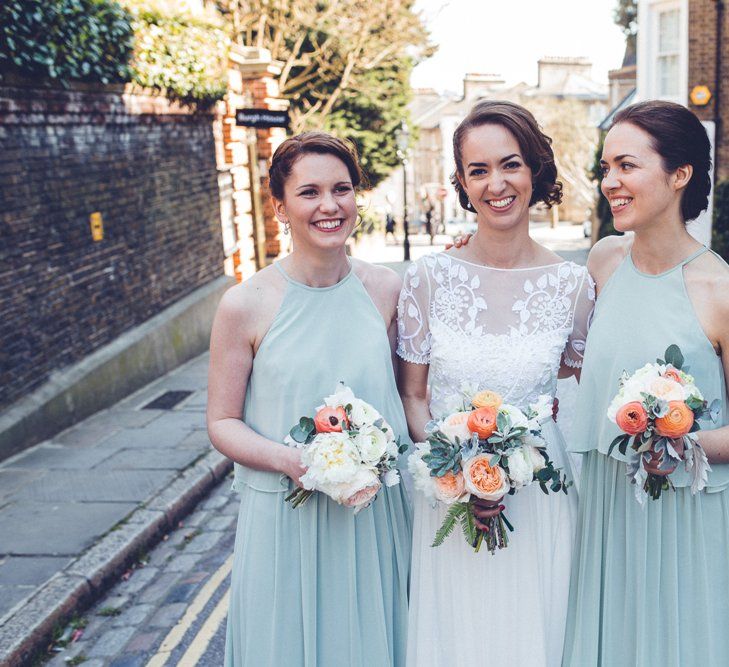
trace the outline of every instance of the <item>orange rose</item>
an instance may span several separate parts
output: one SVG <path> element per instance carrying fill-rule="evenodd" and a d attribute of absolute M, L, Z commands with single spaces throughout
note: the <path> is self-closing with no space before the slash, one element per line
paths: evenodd
<path fill-rule="evenodd" d="M 336 432 L 341 432 L 343 428 L 348 426 L 345 410 L 341 407 L 322 407 L 316 414 L 314 418 L 314 422 L 317 433 Z"/>
<path fill-rule="evenodd" d="M 670 401 L 668 405 L 669 409 L 666 415 L 655 420 L 655 425 L 656 431 L 659 435 L 670 438 L 678 438 L 682 437 L 688 433 L 692 427 L 694 422 L 694 415 L 690 408 L 682 401 Z"/>
<path fill-rule="evenodd" d="M 482 499 L 494 501 L 499 499 L 507 493 L 510 487 L 506 473 L 500 466 L 490 466 L 489 461 L 491 456 L 487 454 L 480 454 L 463 461 L 463 473 L 466 490 L 477 497 Z"/>
<path fill-rule="evenodd" d="M 615 419 L 618 426 L 622 431 L 630 435 L 636 435 L 645 431 L 647 426 L 648 416 L 645 410 L 640 402 L 635 401 L 626 404 L 617 411 Z"/>
<path fill-rule="evenodd" d="M 494 407 L 482 407 L 473 411 L 469 416 L 467 423 L 468 428 L 472 433 L 476 433 L 480 439 L 486 439 L 490 437 L 496 429 L 497 411 Z"/>
<path fill-rule="evenodd" d="M 663 376 L 672 380 L 682 385 L 685 384 L 681 376 L 677 370 L 670 368 L 665 371 Z"/>
<path fill-rule="evenodd" d="M 465 493 L 465 482 L 463 474 L 460 472 L 456 473 L 448 472 L 444 475 L 439 477 L 437 476 L 433 478 L 435 490 L 435 495 L 438 500 L 450 504 L 456 502 Z"/>
<path fill-rule="evenodd" d="M 491 407 L 497 410 L 501 405 L 503 401 L 502 397 L 496 392 L 486 390 L 478 393 L 474 396 L 471 402 L 474 408 Z"/>

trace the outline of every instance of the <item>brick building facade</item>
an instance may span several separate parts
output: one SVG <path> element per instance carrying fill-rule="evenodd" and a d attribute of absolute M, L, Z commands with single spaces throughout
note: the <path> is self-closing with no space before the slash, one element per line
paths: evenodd
<path fill-rule="evenodd" d="M 223 249 L 212 115 L 192 113 L 158 96 L 124 93 L 122 89 L 73 86 L 70 90 L 26 87 L 20 82 L 0 88 L 0 271 L 0 410 L 44 384 L 56 369 L 69 366 L 223 273 Z M 104 229 L 104 240 L 92 240 L 90 214 L 100 212 Z"/>
<path fill-rule="evenodd" d="M 689 95 L 695 86 L 706 85 L 713 95 L 707 105 L 695 105 L 689 98 L 688 106 L 702 121 L 715 121 L 715 162 L 717 167 L 716 182 L 729 179 L 729 139 L 726 132 L 729 127 L 729 12 L 726 4 L 715 0 L 690 0 L 688 7 L 688 91 Z M 718 45 L 718 23 L 721 19 L 721 46 Z M 717 78 L 717 60 L 719 67 L 719 75 Z"/>

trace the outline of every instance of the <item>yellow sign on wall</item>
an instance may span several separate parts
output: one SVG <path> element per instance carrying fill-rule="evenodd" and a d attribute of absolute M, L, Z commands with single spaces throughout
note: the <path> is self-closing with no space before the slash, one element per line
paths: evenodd
<path fill-rule="evenodd" d="M 103 223 L 102 216 L 100 212 L 95 212 L 90 214 L 90 226 L 92 237 L 95 242 L 103 240 L 104 234 Z"/>
<path fill-rule="evenodd" d="M 697 106 L 703 106 L 707 104 L 710 100 L 712 95 L 707 85 L 696 85 L 691 91 L 690 95 L 690 99 L 693 104 Z"/>

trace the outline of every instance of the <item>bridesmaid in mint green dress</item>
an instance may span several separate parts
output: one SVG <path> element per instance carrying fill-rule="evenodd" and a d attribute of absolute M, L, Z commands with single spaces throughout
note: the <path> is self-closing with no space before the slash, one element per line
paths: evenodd
<path fill-rule="evenodd" d="M 225 664 L 231 667 L 280 665 L 322 667 L 399 665 L 404 664 L 411 526 L 410 511 L 402 484 L 382 489 L 373 503 L 357 514 L 317 492 L 297 510 L 284 500 L 305 471 L 298 450 L 282 444 L 285 436 L 302 415 L 311 415 L 341 380 L 358 396 L 377 408 L 401 438 L 407 439 L 407 427 L 394 376 L 392 358 L 400 280 L 393 271 L 347 258 L 344 245 L 356 222 L 355 190 L 362 176 L 353 149 L 324 133 L 308 133 L 286 140 L 274 154 L 270 174 L 275 213 L 292 235 L 294 252 L 232 289 L 223 298 L 214 323 L 211 341 L 208 428 L 213 446 L 236 462 L 234 486 L 241 498 L 231 581 Z"/>
<path fill-rule="evenodd" d="M 592 250 L 587 265 L 597 284 L 598 297 L 585 353 L 571 450 L 584 453 L 578 523 L 563 662 L 566 666 L 684 667 L 729 665 L 729 437 L 726 376 L 729 370 L 729 268 L 724 261 L 692 238 L 684 225 L 708 206 L 710 157 L 708 137 L 698 119 L 684 107 L 666 102 L 643 102 L 618 113 L 604 143 L 602 192 L 609 199 L 616 229 L 634 234 L 603 239 Z M 701 392 L 709 402 L 720 399 L 721 411 L 717 423 L 702 422 L 699 438 L 712 466 L 706 490 L 692 496 L 683 467 L 670 473 L 676 489 L 664 491 L 659 500 L 648 499 L 642 508 L 627 478 L 624 457 L 616 450 L 608 456 L 608 446 L 619 431 L 606 415 L 622 370 L 632 371 L 661 357 L 669 344 L 678 344 Z"/>

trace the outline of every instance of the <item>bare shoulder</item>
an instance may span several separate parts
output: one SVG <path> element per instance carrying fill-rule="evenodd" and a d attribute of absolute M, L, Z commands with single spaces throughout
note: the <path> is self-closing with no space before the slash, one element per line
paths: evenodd
<path fill-rule="evenodd" d="M 626 235 L 622 236 L 612 235 L 599 240 L 591 249 L 587 261 L 587 267 L 590 274 L 596 282 L 599 288 L 604 285 L 620 263 L 630 251 L 633 241 L 632 236 Z"/>
<path fill-rule="evenodd" d="M 398 298 L 402 285 L 402 279 L 398 273 L 388 267 L 369 263 L 361 260 L 353 259 L 352 262 L 354 271 L 365 286 L 369 293 L 373 295 L 376 294 L 384 299 Z"/>
<path fill-rule="evenodd" d="M 271 312 L 275 313 L 280 305 L 285 289 L 285 281 L 274 267 L 268 266 L 241 283 L 233 286 L 225 292 L 219 304 L 216 319 L 241 334 L 249 336 L 254 340 L 257 336 L 259 324 L 269 323 L 272 318 Z"/>
<path fill-rule="evenodd" d="M 707 252 L 687 265 L 685 269 L 685 276 L 689 288 L 701 292 L 723 316 L 729 316 L 729 265 L 719 257 L 710 252 Z"/>

